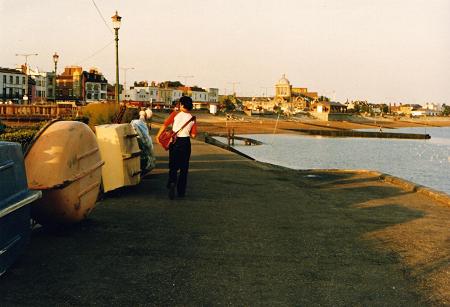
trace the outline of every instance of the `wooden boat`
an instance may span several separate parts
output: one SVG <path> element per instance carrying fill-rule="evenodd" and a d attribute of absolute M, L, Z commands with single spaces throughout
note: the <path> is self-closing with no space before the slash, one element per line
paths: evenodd
<path fill-rule="evenodd" d="M 140 151 L 137 139 L 137 135 L 131 124 L 109 124 L 105 125 L 100 125 L 95 127 L 97 138 L 102 159 L 106 162 L 102 169 L 102 179 L 104 192 L 110 191 L 124 186 L 137 185 L 140 181 L 141 168 L 140 163 Z"/>
<path fill-rule="evenodd" d="M 53 121 L 43 128 L 26 153 L 25 160 L 29 188 L 33 190 L 42 190 L 44 196 L 32 206 L 32 217 L 41 224 L 73 223 L 85 219 L 95 206 L 101 183 L 101 167 L 104 163 L 101 159 L 95 135 L 91 129 L 83 123 L 75 121 Z"/>

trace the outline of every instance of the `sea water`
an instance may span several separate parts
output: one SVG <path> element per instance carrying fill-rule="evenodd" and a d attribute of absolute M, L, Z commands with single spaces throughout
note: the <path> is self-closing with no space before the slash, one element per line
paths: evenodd
<path fill-rule="evenodd" d="M 376 138 L 331 137 L 287 134 L 272 135 L 266 134 L 245 135 L 262 142 L 264 145 L 246 146 L 237 143 L 235 148 L 258 161 L 279 165 L 294 169 L 362 169 L 375 170 L 405 179 L 450 194 L 450 127 L 428 127 L 424 128 L 406 128 L 383 131 L 391 132 L 430 134 L 431 140 L 419 140 Z M 217 138 L 223 142 L 224 139 Z"/>

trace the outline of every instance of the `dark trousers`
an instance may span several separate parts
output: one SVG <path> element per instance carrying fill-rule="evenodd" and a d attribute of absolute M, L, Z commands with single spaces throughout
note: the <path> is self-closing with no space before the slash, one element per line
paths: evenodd
<path fill-rule="evenodd" d="M 169 184 L 174 182 L 177 186 L 177 191 L 180 196 L 185 194 L 189 164 L 190 157 L 191 153 L 191 145 L 189 137 L 178 137 L 175 143 L 170 146 L 169 151 Z M 177 175 L 179 169 L 180 170 L 180 174 L 177 181 Z"/>

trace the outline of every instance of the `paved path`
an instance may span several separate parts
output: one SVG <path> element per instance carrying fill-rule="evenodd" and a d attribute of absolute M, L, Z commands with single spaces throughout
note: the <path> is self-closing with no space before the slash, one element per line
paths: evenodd
<path fill-rule="evenodd" d="M 87 221 L 62 231 L 52 232 L 41 229 L 34 229 L 31 243 L 25 254 L 11 270 L 0 279 L 0 305 L 60 306 L 65 305 L 137 306 L 142 305 L 231 305 L 306 306 L 323 305 L 327 306 L 370 305 L 413 306 L 448 303 L 450 298 L 449 273 L 449 234 L 450 208 L 414 193 L 409 193 L 379 180 L 371 174 L 361 174 L 292 171 L 255 162 L 204 143 L 194 142 L 186 199 L 169 201 L 165 187 L 167 156 L 158 149 L 159 167 L 138 186 L 109 193 L 98 205 Z"/>

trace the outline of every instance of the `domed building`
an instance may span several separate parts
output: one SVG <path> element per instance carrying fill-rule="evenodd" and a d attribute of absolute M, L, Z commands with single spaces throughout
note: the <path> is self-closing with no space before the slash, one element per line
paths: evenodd
<path fill-rule="evenodd" d="M 266 112 L 277 112 L 281 111 L 287 114 L 294 114 L 300 112 L 309 110 L 311 103 L 318 99 L 318 92 L 309 92 L 307 88 L 301 87 L 293 87 L 284 73 L 275 85 L 275 93 L 274 97 L 252 97 L 254 99 L 245 101 L 244 106 L 249 110 L 257 111 L 260 114 Z"/>
<path fill-rule="evenodd" d="M 295 113 L 301 111 L 308 110 L 310 106 L 311 102 L 317 99 L 318 95 L 317 92 L 308 92 L 308 88 L 298 87 L 293 87 L 290 82 L 286 77 L 284 73 L 275 85 L 275 96 L 273 100 L 274 106 L 276 105 L 278 107 L 286 113 Z"/>
<path fill-rule="evenodd" d="M 292 86 L 291 86 L 289 81 L 285 76 L 285 74 L 283 74 L 281 79 L 279 80 L 275 86 L 275 99 L 278 98 L 282 98 L 288 101 L 289 101 L 291 96 L 291 92 Z"/>

